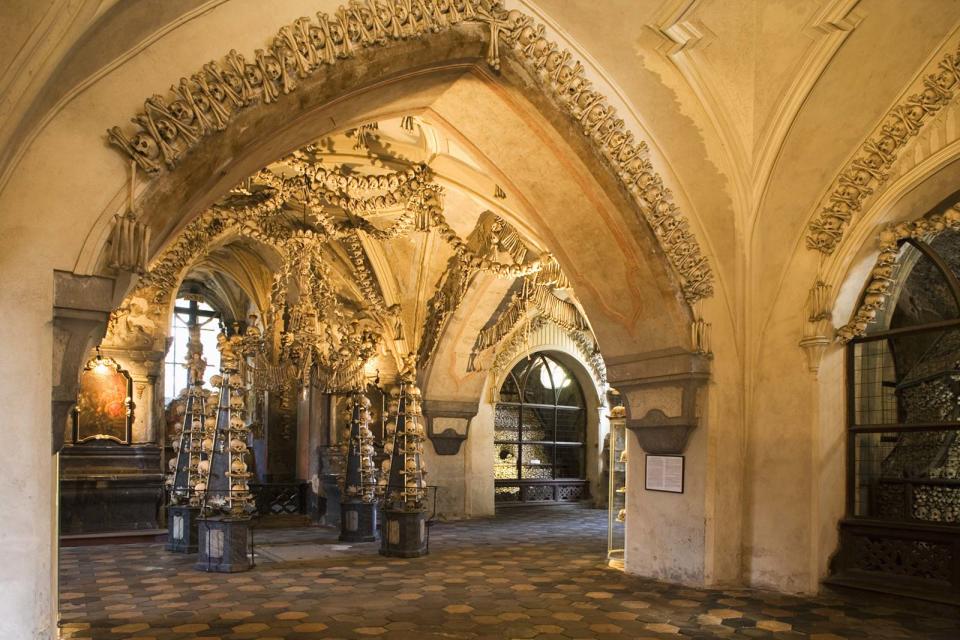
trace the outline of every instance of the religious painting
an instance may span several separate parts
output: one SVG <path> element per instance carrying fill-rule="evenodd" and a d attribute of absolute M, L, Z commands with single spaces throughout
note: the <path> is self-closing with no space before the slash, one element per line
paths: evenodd
<path fill-rule="evenodd" d="M 99 355 L 88 363 L 81 375 L 80 390 L 74 415 L 74 440 L 78 443 L 94 440 L 111 440 L 121 444 L 130 444 L 133 413 L 132 390 L 132 378 L 114 360 Z"/>

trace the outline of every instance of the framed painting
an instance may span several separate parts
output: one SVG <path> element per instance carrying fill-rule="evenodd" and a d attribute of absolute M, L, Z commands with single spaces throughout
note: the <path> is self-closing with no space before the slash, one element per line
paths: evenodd
<path fill-rule="evenodd" d="M 121 368 L 119 364 L 110 358 L 98 355 L 87 363 L 81 375 L 80 390 L 74 415 L 74 443 L 82 443 L 94 440 L 109 440 L 122 444 L 130 444 L 132 435 L 133 407 L 132 397 L 133 383 L 128 372 Z"/>

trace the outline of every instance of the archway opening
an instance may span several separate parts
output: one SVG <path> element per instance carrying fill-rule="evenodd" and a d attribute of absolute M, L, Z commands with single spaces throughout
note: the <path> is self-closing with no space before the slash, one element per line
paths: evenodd
<path fill-rule="evenodd" d="M 309 487 L 308 503 L 328 506 L 351 489 L 337 482 L 336 452 L 347 424 L 328 385 L 313 383 L 314 367 L 284 361 L 284 353 L 306 344 L 293 333 L 310 324 L 334 337 L 327 354 L 340 352 L 341 336 L 374 333 L 380 346 L 355 372 L 387 399 L 413 357 L 414 382 L 423 387 L 424 431 L 418 435 L 433 483 L 445 485 L 438 517 L 484 515 L 470 502 L 471 466 L 480 398 L 491 362 L 510 354 L 523 324 L 546 318 L 569 336 L 595 371 L 604 369 L 599 345 L 628 361 L 639 354 L 687 351 L 690 298 L 706 290 L 682 291 L 670 259 L 698 278 L 695 286 L 709 288 L 709 269 L 639 145 L 628 143 L 610 109 L 584 133 L 582 122 L 566 112 L 556 87 L 530 92 L 541 81 L 515 53 L 504 55 L 502 75 L 494 75 L 477 63 L 484 44 L 481 30 L 470 28 L 431 36 L 428 48 L 399 43 L 382 64 L 371 67 L 371 51 L 337 64 L 324 83 L 304 78 L 299 95 L 275 95 L 237 112 L 228 131 L 206 137 L 204 144 L 179 157 L 176 169 L 158 174 L 141 194 L 141 220 L 153 230 L 152 262 L 132 293 L 162 312 L 179 282 L 225 239 L 261 242 L 275 250 L 275 259 L 252 265 L 233 256 L 207 264 L 206 276 L 233 264 L 235 274 L 259 273 L 251 295 L 263 313 L 267 381 L 293 382 L 297 452 L 297 479 Z M 554 392 L 550 463 L 538 462 L 560 481 L 576 480 L 579 494 L 564 488 L 559 501 L 587 495 L 589 437 L 582 389 L 555 376 L 547 364 L 547 377 Z M 659 219 L 682 254 L 666 256 L 645 214 Z M 387 443 L 374 441 L 374 456 L 388 456 Z M 344 317 L 330 318 L 317 311 L 335 308 Z M 559 397 L 578 388 L 580 398 Z M 358 322 L 348 333 L 342 320 Z M 561 426 L 572 432 L 558 440 Z M 322 292 L 323 304 L 309 297 Z"/>
<path fill-rule="evenodd" d="M 882 251 L 863 301 L 876 310 L 879 279 L 889 297 L 862 334 L 851 340 L 847 348 L 848 429 L 847 434 L 847 516 L 841 523 L 840 550 L 834 559 L 829 583 L 952 603 L 960 602 L 960 577 L 955 563 L 944 560 L 954 554 L 960 517 L 960 416 L 958 410 L 960 363 L 960 233 L 949 228 L 938 233 L 909 234 Z"/>
<path fill-rule="evenodd" d="M 591 497 L 587 473 L 587 447 L 588 413 L 584 394 L 577 379 L 566 366 L 544 353 L 537 353 L 520 361 L 507 375 L 500 388 L 494 418 L 495 478 L 495 500 L 497 505 L 551 503 L 584 501 Z M 598 427 L 594 419 L 588 427 Z"/>

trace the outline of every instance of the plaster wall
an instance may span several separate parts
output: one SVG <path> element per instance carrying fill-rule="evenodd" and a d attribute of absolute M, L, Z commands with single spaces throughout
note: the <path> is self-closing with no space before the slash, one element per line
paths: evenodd
<path fill-rule="evenodd" d="M 0 216 L 0 268 L 5 284 L 0 289 L 0 305 L 17 313 L 8 313 L 0 327 L 0 337 L 6 345 L 4 358 L 0 359 L 0 400 L 7 409 L 0 459 L 6 480 L 0 487 L 0 503 L 5 524 L 0 529 L 0 544 L 13 551 L 0 567 L 0 586 L 4 594 L 0 601 L 0 638 L 48 639 L 55 636 L 56 604 L 55 578 L 57 570 L 55 537 L 57 484 L 55 459 L 51 454 L 51 405 L 49 388 L 52 377 L 51 317 L 53 277 L 52 269 L 39 270 L 28 245 L 17 242 L 28 234 L 19 234 L 7 216 Z"/>
<path fill-rule="evenodd" d="M 744 543 L 744 571 L 750 582 L 759 586 L 797 592 L 808 592 L 817 590 L 817 581 L 812 569 L 813 512 L 815 503 L 816 418 L 814 381 L 803 352 L 797 345 L 799 323 L 795 310 L 804 308 L 805 292 L 791 288 L 782 292 L 786 298 L 765 330 L 752 383 L 752 409 L 748 425 L 746 474 L 744 486 L 745 518 Z"/>
<path fill-rule="evenodd" d="M 684 452 L 685 460 L 684 492 L 680 494 L 644 490 L 646 461 L 645 453 L 634 433 L 627 433 L 627 476 L 625 569 L 629 573 L 690 585 L 703 585 L 706 577 L 706 528 L 704 519 L 708 433 L 706 429 L 698 428 L 693 433 Z"/>
<path fill-rule="evenodd" d="M 494 405 L 482 400 L 489 397 L 489 390 L 485 387 L 477 414 L 471 422 L 470 437 L 464 445 L 470 477 L 483 479 L 467 483 L 466 500 L 468 512 L 472 517 L 492 516 L 495 512 L 495 507 L 493 486 L 495 449 L 494 444 Z"/>
<path fill-rule="evenodd" d="M 436 501 L 436 516 L 441 519 L 457 519 L 474 516 L 467 507 L 467 491 L 470 484 L 483 483 L 484 479 L 467 471 L 467 454 L 463 445 L 456 455 L 438 455 L 429 439 L 424 444 L 424 456 L 427 472 L 427 485 L 438 487 Z M 428 512 L 433 509 L 432 503 L 428 508 Z"/>
<path fill-rule="evenodd" d="M 480 397 L 477 413 L 470 421 L 468 436 L 456 455 L 438 455 L 430 441 L 425 446 L 425 457 L 428 473 L 428 484 L 438 486 L 437 515 L 442 519 L 470 518 L 491 515 L 495 513 L 494 492 L 494 424 L 496 387 L 502 383 L 502 377 L 491 373 L 483 376 L 484 384 Z M 529 353 L 547 352 L 561 360 L 573 372 L 584 393 L 587 405 L 586 468 L 591 497 L 596 500 L 606 495 L 607 487 L 601 484 L 599 454 L 604 435 L 609 431 L 609 424 L 600 400 L 601 390 L 586 369 L 573 343 L 560 330 L 548 326 L 531 334 Z M 431 377 L 430 391 L 441 395 L 451 390 L 440 377 Z M 506 370 L 512 368 L 524 355 L 516 358 Z M 434 425 L 435 432 L 442 431 L 443 427 Z"/>

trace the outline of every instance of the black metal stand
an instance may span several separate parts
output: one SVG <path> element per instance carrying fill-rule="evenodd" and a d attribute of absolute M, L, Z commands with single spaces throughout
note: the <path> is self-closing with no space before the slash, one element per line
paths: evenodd
<path fill-rule="evenodd" d="M 175 553 L 198 553 L 198 529 L 197 522 L 200 512 L 198 507 L 186 505 L 171 505 L 167 509 L 168 536 L 166 550 Z"/>
<path fill-rule="evenodd" d="M 427 515 L 425 510 L 411 511 L 394 510 L 384 509 L 383 514 L 380 554 L 385 556 L 411 558 L 423 556 L 428 553 L 427 536 Z"/>
<path fill-rule="evenodd" d="M 215 517 L 215 518 L 198 518 L 199 544 L 199 556 L 194 568 L 201 571 L 231 573 L 247 571 L 252 568 L 252 539 L 251 522 L 250 518 L 234 519 Z"/>
<path fill-rule="evenodd" d="M 341 523 L 340 541 L 349 542 L 369 542 L 377 540 L 377 508 L 376 503 L 357 501 L 355 502 L 343 502 L 340 507 Z"/>

